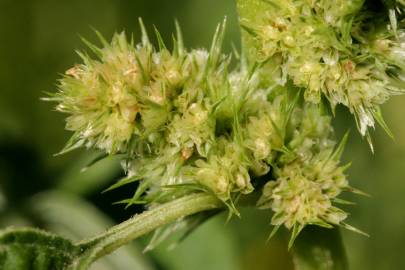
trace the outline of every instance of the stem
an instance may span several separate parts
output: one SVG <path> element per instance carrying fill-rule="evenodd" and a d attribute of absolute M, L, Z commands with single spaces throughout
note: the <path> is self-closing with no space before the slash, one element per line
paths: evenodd
<path fill-rule="evenodd" d="M 224 207 L 223 203 L 218 199 L 212 195 L 203 193 L 195 193 L 158 206 L 149 210 L 113 227 L 97 237 L 78 243 L 78 246 L 84 251 L 81 257 L 74 262 L 71 269 L 85 269 L 93 262 L 99 258 L 112 252 L 131 241 L 152 231 L 161 226 L 165 225 L 185 216 L 191 215 L 203 211 L 215 209 Z"/>

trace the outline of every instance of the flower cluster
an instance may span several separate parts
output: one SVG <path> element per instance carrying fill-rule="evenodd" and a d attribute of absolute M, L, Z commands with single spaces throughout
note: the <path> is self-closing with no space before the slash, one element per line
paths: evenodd
<path fill-rule="evenodd" d="M 390 95 L 402 94 L 405 83 L 403 28 L 402 21 L 398 26 L 394 11 L 393 16 L 389 16 L 387 10 L 367 1 L 355 1 L 339 0 L 335 1 L 319 0 L 293 0 L 279 1 L 265 0 L 268 8 L 258 20 L 254 22 L 246 20 L 242 21 L 244 27 L 253 39 L 257 50 L 256 57 L 263 62 L 270 63 L 266 76 L 272 76 L 275 83 L 284 84 L 290 79 L 296 86 L 304 89 L 306 101 L 319 104 L 323 95 L 328 100 L 333 110 L 338 103 L 347 107 L 354 116 L 359 130 L 363 136 L 368 134 L 368 127 L 374 127 L 375 119 L 385 128 L 378 106 L 386 101 Z M 396 10 L 402 13 L 401 1 L 385 1 L 397 3 Z"/>
<path fill-rule="evenodd" d="M 288 151 L 280 154 L 274 162 L 274 173 L 275 181 L 270 181 L 265 184 L 262 195 L 258 203 L 259 207 L 272 209 L 274 213 L 272 224 L 277 228 L 282 225 L 293 230 L 292 241 L 307 224 L 313 224 L 329 228 L 333 225 L 347 226 L 342 221 L 348 216 L 345 212 L 334 205 L 335 202 L 345 202 L 337 197 L 344 191 L 352 190 L 348 183 L 344 172 L 347 166 L 339 166 L 339 160 L 347 135 L 339 146 L 335 149 L 335 143 L 332 138 L 333 132 L 330 123 L 330 117 L 321 114 L 318 108 L 313 105 L 308 105 L 301 109 L 296 109 L 292 116 L 291 125 L 292 134 L 286 145 Z"/>
<path fill-rule="evenodd" d="M 347 214 L 333 205 L 341 192 L 350 189 L 344 173 L 345 167 L 338 165 L 342 146 L 334 152 L 335 143 L 331 121 L 320 105 L 305 104 L 303 96 L 293 85 L 271 86 L 262 77 L 260 67 L 248 68 L 245 58 L 231 70 L 231 57 L 220 52 L 225 26 L 220 24 L 214 37 L 211 50 L 185 50 L 179 30 L 172 50 L 168 50 L 158 34 L 159 51 L 152 45 L 143 27 L 142 43 L 136 45 L 128 41 L 123 33 L 114 35 L 111 44 L 100 37 L 104 47 L 100 48 L 88 43 L 96 57 L 80 54 L 84 62 L 68 70 L 59 83 L 59 91 L 49 99 L 59 102 L 57 109 L 67 114 L 67 128 L 75 133 L 64 151 L 83 146 L 100 149 L 107 153 L 120 155 L 127 176 L 110 188 L 115 188 L 138 181 L 139 185 L 131 198 L 122 201 L 129 205 L 139 203 L 161 203 L 194 192 L 210 192 L 225 203 L 232 213 L 238 213 L 235 204 L 238 198 L 264 186 L 263 194 L 258 203 L 260 207 L 272 209 L 275 213 L 272 223 L 277 226 L 283 224 L 297 233 L 307 224 L 317 224 L 322 226 L 341 225 Z"/>

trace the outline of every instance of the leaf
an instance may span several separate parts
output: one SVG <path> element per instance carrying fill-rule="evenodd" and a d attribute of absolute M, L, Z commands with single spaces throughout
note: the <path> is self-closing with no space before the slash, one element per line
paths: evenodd
<path fill-rule="evenodd" d="M 293 258 L 295 270 L 347 270 L 348 268 L 347 260 L 340 234 L 339 229 L 325 229 L 312 226 L 307 226 L 296 240 L 292 250 L 293 250 Z"/>
<path fill-rule="evenodd" d="M 109 254 L 124 245 L 137 238 L 184 217 L 205 211 L 223 208 L 223 203 L 214 196 L 202 193 L 197 193 L 179 198 L 167 203 L 159 205 L 115 226 L 104 232 L 93 237 L 74 244 L 70 240 L 48 233 L 34 229 L 15 229 L 11 228 L 4 231 L 0 231 L 0 270 L 24 270 L 28 269 L 41 270 L 87 270 L 93 262 Z"/>
<path fill-rule="evenodd" d="M 39 230 L 33 229 L 16 229 L 10 228 L 0 233 L 0 269 L 5 270 L 23 270 L 27 269 L 42 270 L 64 270 L 80 253 L 80 249 L 67 239 Z"/>
<path fill-rule="evenodd" d="M 94 235 L 94 234 L 103 232 L 115 223 L 95 207 L 78 196 L 71 194 L 58 191 L 47 191 L 36 195 L 28 201 L 29 208 L 32 215 L 39 219 L 40 223 L 44 225 L 46 229 L 74 240 L 80 240 Z M 126 269 L 147 270 L 153 269 L 145 257 L 135 243 L 132 243 L 123 247 L 112 254 L 97 261 L 91 269 L 100 270 Z"/>

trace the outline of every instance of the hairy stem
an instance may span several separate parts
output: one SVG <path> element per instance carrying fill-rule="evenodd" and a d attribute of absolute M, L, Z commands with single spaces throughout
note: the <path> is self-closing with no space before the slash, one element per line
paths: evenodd
<path fill-rule="evenodd" d="M 197 193 L 180 198 L 153 208 L 122 223 L 113 227 L 104 233 L 94 238 L 78 243 L 79 247 L 84 251 L 83 255 L 73 263 L 71 269 L 85 269 L 93 262 L 99 258 L 108 254 L 114 251 L 120 247 L 139 237 L 144 235 L 162 226 L 172 222 L 180 218 L 200 212 L 224 207 L 222 202 L 212 195 L 201 193 Z"/>

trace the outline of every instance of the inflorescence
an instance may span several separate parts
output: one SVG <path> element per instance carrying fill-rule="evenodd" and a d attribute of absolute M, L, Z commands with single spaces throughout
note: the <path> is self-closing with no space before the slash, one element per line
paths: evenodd
<path fill-rule="evenodd" d="M 80 53 L 83 63 L 69 69 L 59 83 L 59 91 L 48 99 L 58 102 L 57 110 L 68 114 L 66 128 L 75 132 L 63 152 L 82 147 L 99 149 L 110 155 L 120 155 L 127 176 L 113 185 L 111 189 L 135 182 L 139 184 L 132 197 L 122 201 L 128 205 L 140 203 L 151 205 L 165 202 L 189 193 L 206 192 L 213 194 L 227 206 L 231 213 L 238 214 L 237 205 L 239 197 L 258 191 L 262 194 L 256 206 L 274 211 L 272 222 L 276 230 L 282 225 L 292 230 L 292 241 L 306 225 L 313 224 L 325 227 L 341 226 L 358 231 L 345 223 L 347 213 L 336 205 L 349 203 L 338 197 L 345 191 L 360 193 L 349 185 L 345 172 L 348 165 L 341 165 L 340 158 L 347 136 L 337 143 L 331 123 L 331 113 L 321 98 L 325 96 L 333 108 L 338 104 L 344 104 L 355 114 L 361 133 L 366 134 L 367 128 L 374 125 L 374 118 L 383 123 L 378 107 L 389 95 L 402 92 L 405 31 L 401 31 L 401 25 L 392 26 L 392 16 L 384 16 L 382 20 L 369 19 L 377 13 L 361 1 L 290 1 L 269 2 L 268 13 L 256 25 L 243 20 L 243 25 L 254 37 L 259 65 L 242 56 L 237 64 L 231 63 L 231 56 L 223 53 L 221 47 L 224 34 L 225 22 L 217 28 L 210 50 L 185 50 L 178 25 L 172 51 L 168 49 L 157 32 L 158 50 L 150 41 L 142 23 L 142 42 L 138 44 L 128 41 L 124 33 L 115 34 L 110 44 L 100 34 L 101 48 L 86 42 L 96 57 Z M 401 8 L 395 7 L 393 15 L 401 16 Z"/>
<path fill-rule="evenodd" d="M 291 79 L 296 86 L 304 89 L 305 101 L 317 104 L 325 97 L 334 111 L 337 104 L 345 105 L 355 117 L 358 128 L 362 135 L 370 139 L 369 128 L 374 126 L 376 120 L 389 132 L 382 118 L 379 107 L 392 95 L 404 93 L 405 80 L 404 51 L 405 43 L 402 17 L 403 1 L 386 1 L 389 11 L 383 7 L 383 3 L 360 0 L 355 1 L 339 0 L 334 1 L 322 0 L 289 0 L 283 1 L 263 0 L 267 5 L 267 11 L 256 21 L 242 20 L 242 25 L 253 38 L 256 49 L 256 56 L 262 63 L 270 63 L 270 67 L 265 75 L 282 85 Z"/>

